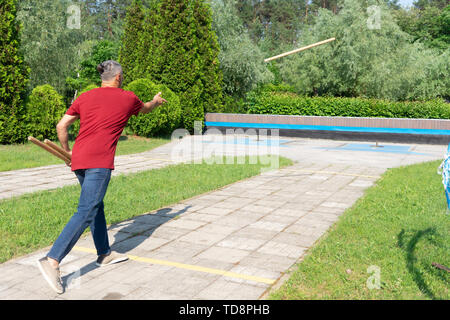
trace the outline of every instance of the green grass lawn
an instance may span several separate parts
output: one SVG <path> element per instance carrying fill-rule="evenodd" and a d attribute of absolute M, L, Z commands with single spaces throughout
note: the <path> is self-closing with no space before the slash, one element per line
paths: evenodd
<path fill-rule="evenodd" d="M 221 187 L 239 180 L 259 174 L 264 164 L 249 164 L 248 157 L 245 164 L 192 164 L 181 164 L 134 174 L 117 176 L 112 178 L 105 198 L 105 210 L 107 222 L 113 224 L 177 202 Z M 6 200 L 0 201 L 0 263 L 35 250 L 52 244 L 74 212 L 76 211 L 80 190 L 78 184 L 49 191 L 37 192 Z M 292 164 L 290 160 L 280 157 L 280 167 Z"/>
<path fill-rule="evenodd" d="M 0 145 L 0 171 L 6 171 L 43 166 L 57 164 L 63 164 L 63 162 L 46 151 L 35 145 L 29 142 L 25 144 L 11 145 Z M 119 141 L 117 146 L 116 155 L 122 155 L 143 152 L 157 147 L 171 141 L 167 138 L 144 138 L 132 136 L 122 136 Z M 74 141 L 70 141 L 70 147 L 73 147 Z"/>
<path fill-rule="evenodd" d="M 270 299 L 449 299 L 450 273 L 432 267 L 433 261 L 450 267 L 450 215 L 445 214 L 446 206 L 441 177 L 435 173 L 440 161 L 425 163 L 392 169 L 385 173 L 378 183 L 367 191 L 364 197 L 342 215 L 338 222 L 308 253 L 304 260 L 295 269 L 286 283 L 270 295 Z M 373 265 L 379 268 L 381 289 L 368 289 L 367 282 L 373 280 L 374 273 L 368 272 L 368 268 Z"/>

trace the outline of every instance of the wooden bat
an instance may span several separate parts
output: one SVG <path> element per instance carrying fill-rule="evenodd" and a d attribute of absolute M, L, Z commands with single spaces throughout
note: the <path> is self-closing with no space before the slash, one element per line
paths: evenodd
<path fill-rule="evenodd" d="M 47 139 L 45 139 L 44 142 L 46 144 L 52 148 L 56 151 L 63 155 L 70 160 L 71 160 L 71 154 L 65 150 L 58 146 L 58 145 Z"/>
<path fill-rule="evenodd" d="M 44 143 L 33 137 L 29 136 L 28 139 L 30 141 L 47 151 L 60 159 L 67 163 L 67 164 L 71 162 L 70 158 L 69 158 L 62 154 L 57 151 L 51 147 Z"/>
<path fill-rule="evenodd" d="M 264 62 L 268 62 L 277 59 L 302 51 L 318 46 L 322 45 L 324 44 L 335 40 L 335 38 L 329 38 L 331 39 L 324 40 L 307 46 L 300 48 L 287 52 L 283 53 L 279 55 L 268 58 L 264 60 Z"/>

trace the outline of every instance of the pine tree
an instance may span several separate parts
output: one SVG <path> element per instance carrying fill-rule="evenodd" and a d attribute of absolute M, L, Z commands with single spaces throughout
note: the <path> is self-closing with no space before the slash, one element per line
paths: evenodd
<path fill-rule="evenodd" d="M 220 112 L 222 108 L 222 93 L 223 75 L 219 63 L 219 58 L 218 58 L 220 49 L 217 37 L 215 33 L 212 29 L 212 12 L 209 4 L 203 0 L 194 0 L 194 4 L 193 13 L 197 23 L 197 35 L 200 57 L 203 68 L 200 78 L 203 83 L 202 100 L 204 104 L 204 108 L 205 112 Z"/>
<path fill-rule="evenodd" d="M 155 79 L 165 84 L 172 90 L 180 95 L 183 111 L 183 121 L 185 128 L 192 130 L 195 121 L 203 121 L 205 112 L 216 112 L 222 110 L 222 74 L 220 70 L 218 57 L 219 49 L 217 38 L 211 27 L 212 17 L 210 6 L 203 0 L 162 0 L 158 11 L 159 17 L 155 35 L 160 42 L 154 52 L 157 59 L 153 64 L 147 67 L 147 73 L 157 70 L 158 74 L 151 74 Z"/>
<path fill-rule="evenodd" d="M 150 6 L 145 10 L 142 24 L 142 28 L 136 48 L 135 66 L 133 70 L 134 79 L 145 78 L 150 78 L 153 80 L 158 80 L 160 76 L 161 68 L 160 70 L 161 62 L 158 62 L 161 52 L 158 52 L 158 48 L 160 47 L 161 39 L 158 34 L 160 16 L 158 13 L 159 1 L 152 1 L 146 5 Z"/>
<path fill-rule="evenodd" d="M 192 129 L 195 121 L 203 121 L 205 112 L 216 112 L 222 110 L 222 85 L 223 77 L 219 65 L 218 55 L 220 50 L 216 35 L 212 29 L 212 13 L 209 4 L 202 0 L 165 0 L 150 2 L 150 9 L 143 9 L 141 1 L 135 0 L 127 13 L 127 18 L 120 58 L 124 71 L 126 82 L 140 78 L 148 78 L 155 82 L 165 84 L 173 91 L 179 95 L 183 111 L 183 123 L 185 128 Z"/>
<path fill-rule="evenodd" d="M 138 46 L 143 33 L 144 9 L 141 0 L 133 0 L 132 4 L 128 7 L 125 22 L 124 35 L 122 39 L 122 46 L 119 55 L 119 60 L 122 66 L 124 73 L 124 85 L 138 78 L 134 71 L 139 66 L 137 57 L 139 56 Z"/>
<path fill-rule="evenodd" d="M 27 79 L 29 70 L 24 63 L 23 57 L 19 51 L 20 42 L 19 33 L 19 26 L 16 21 L 16 0 L 0 0 L 0 45 L 1 49 L 0 54 L 0 144 L 22 142 L 24 138 L 19 125 L 22 116 L 23 106 L 22 95 L 26 87 Z"/>

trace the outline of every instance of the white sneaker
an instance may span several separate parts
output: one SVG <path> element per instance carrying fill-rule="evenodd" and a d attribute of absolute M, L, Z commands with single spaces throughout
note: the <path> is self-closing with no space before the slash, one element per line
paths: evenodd
<path fill-rule="evenodd" d="M 37 264 L 43 276 L 52 289 L 59 294 L 62 294 L 64 291 L 60 275 L 60 269 L 58 268 L 53 268 L 48 261 L 47 257 L 45 257 L 38 260 Z"/>
<path fill-rule="evenodd" d="M 96 263 L 97 266 L 101 267 L 117 263 L 128 260 L 128 258 L 125 254 L 121 254 L 114 251 L 111 251 L 109 255 L 100 255 L 97 260 Z"/>

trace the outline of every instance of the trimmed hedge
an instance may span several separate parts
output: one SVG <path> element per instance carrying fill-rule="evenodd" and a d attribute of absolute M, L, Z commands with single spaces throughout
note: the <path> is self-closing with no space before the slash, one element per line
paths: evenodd
<path fill-rule="evenodd" d="M 148 79 L 138 79 L 128 84 L 124 89 L 127 90 L 132 91 L 144 102 L 151 101 L 158 92 L 162 92 L 162 97 L 168 102 L 158 107 L 148 114 L 141 114 L 137 116 L 132 116 L 128 122 L 128 127 L 137 135 L 147 137 L 170 134 L 180 126 L 182 118 L 182 111 L 179 97 L 166 86 L 161 84 L 156 84 Z"/>
<path fill-rule="evenodd" d="M 47 85 L 36 86 L 28 98 L 26 104 L 26 112 L 24 122 L 24 127 L 26 134 L 41 140 L 46 139 L 57 139 L 56 125 L 64 114 L 66 110 L 66 107 L 62 96 L 58 94 L 54 88 L 50 85 L 46 84 Z"/>
<path fill-rule="evenodd" d="M 287 90 L 283 92 L 272 91 L 267 89 L 252 92 L 248 94 L 246 103 L 247 113 L 252 114 L 304 115 L 309 116 L 328 116 L 351 117 L 372 117 L 395 118 L 411 118 L 434 119 L 450 119 L 450 105 L 443 100 L 432 100 L 424 102 L 395 102 L 383 100 L 359 98 L 333 97 L 312 97 L 300 96 Z"/>

